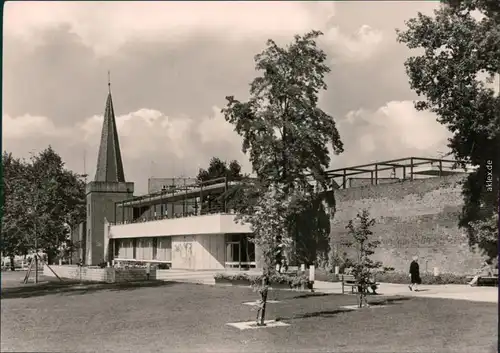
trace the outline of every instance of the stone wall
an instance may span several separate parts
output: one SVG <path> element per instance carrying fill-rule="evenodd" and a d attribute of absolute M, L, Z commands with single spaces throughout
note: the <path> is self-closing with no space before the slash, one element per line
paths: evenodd
<path fill-rule="evenodd" d="M 353 256 L 353 251 L 345 246 L 347 232 L 345 228 L 349 220 L 353 219 L 363 208 L 368 209 L 372 218 L 376 219 L 376 224 L 373 228 L 374 237 L 382 242 L 372 258 L 382 261 L 384 265 L 400 271 L 406 271 L 413 256 L 418 254 L 422 271 L 432 271 L 435 266 L 443 273 L 469 274 L 479 267 L 483 258 L 477 251 L 472 251 L 469 247 L 466 233 L 457 226 L 463 201 L 461 193 L 462 187 L 461 182 L 467 175 L 462 174 L 373 186 L 336 190 L 337 211 L 332 221 L 331 238 L 332 249 L 342 255 L 344 251 Z"/>
<path fill-rule="evenodd" d="M 112 282 L 112 278 L 111 274 L 112 268 L 95 268 L 81 267 L 74 265 L 50 265 L 51 269 L 60 277 L 63 279 L 72 279 L 79 280 L 80 278 L 84 281 L 109 282 Z M 51 277 L 55 277 L 54 273 L 45 265 L 43 275 Z M 80 275 L 80 270 L 81 272 L 81 278 Z"/>
<path fill-rule="evenodd" d="M 53 265 L 51 267 L 58 276 L 64 279 L 70 279 L 86 281 L 90 281 L 111 283 L 115 283 L 135 281 L 146 280 L 147 278 L 145 268 L 141 268 L 119 269 L 110 267 L 108 268 L 96 268 L 80 267 L 72 265 L 61 265 L 63 266 Z M 51 277 L 56 277 L 45 265 L 43 275 Z M 156 277 L 155 270 L 151 269 L 150 278 L 155 279 Z M 80 275 L 80 270 L 81 272 L 81 278 Z"/>

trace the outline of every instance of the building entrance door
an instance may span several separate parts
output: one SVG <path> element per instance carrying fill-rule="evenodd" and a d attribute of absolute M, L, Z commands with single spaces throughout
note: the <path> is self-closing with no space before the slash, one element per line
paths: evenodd
<path fill-rule="evenodd" d="M 226 267 L 232 268 L 236 267 L 241 268 L 241 246 L 239 241 L 233 241 L 231 242 L 227 242 L 226 245 L 226 257 L 225 261 Z"/>
<path fill-rule="evenodd" d="M 225 259 L 225 267 L 230 268 L 249 269 L 255 267 L 255 247 L 254 243 L 250 241 L 250 237 L 246 234 L 226 234 Z"/>

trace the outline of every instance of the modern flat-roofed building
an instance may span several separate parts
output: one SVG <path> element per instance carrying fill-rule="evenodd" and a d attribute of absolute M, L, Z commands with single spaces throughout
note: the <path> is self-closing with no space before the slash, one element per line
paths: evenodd
<path fill-rule="evenodd" d="M 250 240 L 252 236 L 249 225 L 234 221 L 236 216 L 217 198 L 237 183 L 223 178 L 201 183 L 195 183 L 121 201 L 115 203 L 115 223 L 109 223 L 105 231 L 109 249 L 103 249 L 109 260 L 126 262 L 135 261 L 170 264 L 173 269 L 198 270 L 212 270 L 228 268 L 251 268 L 257 266 L 258 250 Z M 173 209 L 180 211 L 174 214 L 169 213 Z"/>

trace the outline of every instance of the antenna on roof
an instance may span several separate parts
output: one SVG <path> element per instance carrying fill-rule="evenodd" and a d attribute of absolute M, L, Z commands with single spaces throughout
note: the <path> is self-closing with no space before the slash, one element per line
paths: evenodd
<path fill-rule="evenodd" d="M 108 91 L 109 93 L 111 92 L 110 85 L 111 87 L 110 78 L 110 70 L 108 70 Z"/>
<path fill-rule="evenodd" d="M 83 154 L 83 171 L 85 184 L 87 184 L 87 180 L 86 165 L 86 149 L 84 149 Z"/>

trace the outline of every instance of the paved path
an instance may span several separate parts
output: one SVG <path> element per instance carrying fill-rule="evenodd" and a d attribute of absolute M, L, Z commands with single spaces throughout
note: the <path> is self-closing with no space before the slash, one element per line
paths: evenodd
<path fill-rule="evenodd" d="M 466 285 L 421 285 L 419 292 L 410 291 L 407 285 L 397 284 L 381 283 L 378 292 L 379 294 L 387 296 L 406 296 L 449 299 L 466 300 L 473 301 L 498 303 L 498 287 L 473 287 Z M 314 288 L 317 293 L 342 293 L 341 284 L 340 282 L 333 283 L 331 282 L 315 281 Z"/>
<path fill-rule="evenodd" d="M 498 303 L 498 287 L 473 287 L 466 285 L 422 285 L 419 292 L 413 292 L 409 290 L 407 285 L 397 284 L 381 283 L 378 291 L 381 295 L 390 296 L 405 296 L 435 298 L 466 300 L 472 301 Z M 211 284 L 216 284 L 213 278 L 214 274 L 222 271 L 198 271 L 170 270 L 159 280 Z M 14 272 L 2 272 L 1 277 L 1 287 L 5 288 L 21 286 L 21 282 L 26 272 L 19 271 Z M 314 286 L 315 292 L 322 293 L 342 293 L 341 282 L 333 282 L 315 281 Z M 41 282 L 45 282 L 48 279 L 40 275 Z M 238 271 L 223 271 L 233 273 L 241 273 Z M 260 274 L 255 272 L 249 271 L 248 274 Z"/>

